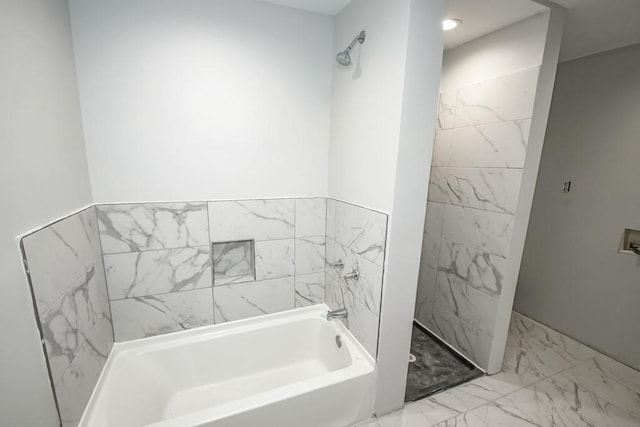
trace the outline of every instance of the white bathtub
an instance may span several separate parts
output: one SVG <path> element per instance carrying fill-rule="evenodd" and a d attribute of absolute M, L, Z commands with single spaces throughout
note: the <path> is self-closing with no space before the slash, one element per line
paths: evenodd
<path fill-rule="evenodd" d="M 328 321 L 320 316 L 329 309 L 325 304 L 281 313 L 116 344 L 111 353 L 79 426 L 94 427 L 127 427 L 132 426 L 175 427 L 203 426 L 246 427 L 254 426 L 267 427 L 301 426 L 308 427 L 343 427 L 368 418 L 372 413 L 375 364 L 372 358 L 343 325 L 337 320 Z M 337 348 L 336 335 L 341 336 L 342 348 Z"/>

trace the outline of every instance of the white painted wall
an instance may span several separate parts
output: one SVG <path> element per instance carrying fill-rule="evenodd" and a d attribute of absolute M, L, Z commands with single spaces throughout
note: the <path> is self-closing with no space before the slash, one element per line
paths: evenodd
<path fill-rule="evenodd" d="M 517 310 L 633 367 L 640 370 L 640 341 L 638 337 L 640 289 L 640 262 L 636 256 L 617 253 L 624 228 L 640 228 L 640 170 L 637 165 L 640 154 L 640 125 L 638 121 L 640 92 L 640 44 L 559 64 L 549 123 L 518 286 L 515 306 Z M 563 181 L 573 181 L 571 193 L 566 194 L 560 191 Z"/>
<path fill-rule="evenodd" d="M 355 0 L 337 15 L 333 51 L 338 52 L 344 49 L 361 30 L 367 31 L 367 39 L 363 45 L 356 45 L 351 53 L 353 61 L 352 67 L 342 67 L 333 60 L 333 93 L 331 109 L 331 136 L 329 166 L 329 197 L 390 213 L 392 209 L 403 91 L 409 14 L 409 1 Z"/>
<path fill-rule="evenodd" d="M 445 52 L 443 63 L 441 86 L 442 92 L 490 79 L 521 70 L 539 66 L 541 64 L 546 40 L 546 31 L 548 24 L 548 17 L 546 13 L 542 13 L 497 31 Z"/>
<path fill-rule="evenodd" d="M 333 53 L 333 21 L 331 17 L 253 0 L 184 1 L 128 0 L 100 1 L 70 0 L 82 110 L 93 193 L 97 202 L 180 200 L 326 195 Z"/>
<path fill-rule="evenodd" d="M 80 115 L 67 0 L 0 0 L 0 139 L 0 196 L 3 208 L 0 217 L 0 321 L 2 333 L 0 351 L 0 424 L 10 426 L 58 426 L 59 422 L 45 366 L 44 355 L 41 347 L 30 293 L 22 265 L 16 237 L 32 229 L 91 203 L 91 197 Z"/>

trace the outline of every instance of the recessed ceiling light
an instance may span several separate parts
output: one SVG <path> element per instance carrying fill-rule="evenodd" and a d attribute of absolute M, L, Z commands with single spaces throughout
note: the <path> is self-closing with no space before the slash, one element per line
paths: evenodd
<path fill-rule="evenodd" d="M 449 19 L 444 19 L 442 23 L 444 31 L 448 31 L 454 29 L 459 26 L 462 22 L 461 20 L 457 19 L 453 19 L 447 18 Z"/>

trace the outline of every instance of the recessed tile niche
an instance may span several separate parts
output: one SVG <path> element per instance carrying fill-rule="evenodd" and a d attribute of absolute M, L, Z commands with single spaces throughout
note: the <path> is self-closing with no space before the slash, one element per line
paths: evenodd
<path fill-rule="evenodd" d="M 238 283 L 256 280 L 255 267 L 255 242 L 252 240 L 245 240 L 241 241 L 221 242 L 212 242 L 212 250 L 214 273 L 214 286 L 234 283 Z"/>

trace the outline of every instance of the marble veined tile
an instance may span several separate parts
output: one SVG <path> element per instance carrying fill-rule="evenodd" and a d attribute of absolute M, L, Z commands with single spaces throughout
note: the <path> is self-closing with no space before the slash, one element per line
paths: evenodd
<path fill-rule="evenodd" d="M 456 425 L 503 426 L 590 426 L 607 427 L 638 426 L 639 421 L 624 412 L 617 407 L 576 383 L 561 376 L 554 376 L 506 396 L 488 405 L 467 413 L 465 424 Z"/>
<path fill-rule="evenodd" d="M 113 338 L 111 326 L 107 319 L 101 319 L 96 325 L 66 372 L 59 382 L 55 386 L 63 427 L 77 426 L 105 364 L 113 344 Z"/>
<path fill-rule="evenodd" d="M 326 291 L 325 302 L 333 309 L 346 308 L 349 317 L 344 322 L 347 327 L 371 355 L 375 358 L 377 354 L 377 345 L 382 279 L 382 268 L 348 250 L 338 243 L 328 238 L 328 249 L 336 256 L 343 259 L 345 263 L 345 269 L 329 267 L 326 273 Z M 346 280 L 341 276 L 351 271 L 354 267 L 359 269 L 361 275 L 360 280 L 356 281 L 352 279 Z"/>
<path fill-rule="evenodd" d="M 512 381 L 506 376 L 502 374 L 497 374 L 490 376 L 484 376 L 434 395 L 428 398 L 428 400 L 445 407 L 453 409 L 462 413 L 496 400 L 513 392 L 521 388 L 519 384 Z"/>
<path fill-rule="evenodd" d="M 425 265 L 434 269 L 438 267 L 438 263 L 439 251 L 441 243 L 441 239 L 437 235 L 433 235 L 429 233 L 424 233 L 423 238 L 421 256 L 421 262 L 425 264 Z"/>
<path fill-rule="evenodd" d="M 453 314 L 442 308 L 438 304 L 434 304 L 433 324 L 434 332 L 445 341 L 470 359 L 483 369 L 487 369 L 492 340 L 490 336 L 475 329 L 458 318 Z"/>
<path fill-rule="evenodd" d="M 568 379 L 591 391 L 600 398 L 608 401 L 634 417 L 638 420 L 640 426 L 640 372 L 604 356 L 598 355 L 558 374 Z"/>
<path fill-rule="evenodd" d="M 354 252 L 373 262 L 379 266 L 383 266 L 386 241 L 386 235 L 387 217 L 385 214 L 357 206 L 341 202 L 336 202 L 336 225 L 335 240 L 345 246 L 349 248 Z"/>
<path fill-rule="evenodd" d="M 429 187 L 429 199 L 432 201 L 452 204 L 458 206 L 474 208 L 488 211 L 512 214 L 516 213 L 522 173 L 522 169 L 490 168 L 459 168 L 437 167 L 432 169 Z"/>
<path fill-rule="evenodd" d="M 291 239 L 283 240 L 261 241 L 255 243 L 255 262 L 256 280 L 260 281 L 262 280 L 286 277 L 295 275 L 295 241 Z"/>
<path fill-rule="evenodd" d="M 112 300 L 169 293 L 208 287 L 212 287 L 210 250 L 208 246 L 193 248 L 184 248 L 104 255 L 109 295 Z"/>
<path fill-rule="evenodd" d="M 295 276 L 295 308 L 302 307 L 323 303 L 325 298 L 325 275 L 323 271 L 322 273 L 317 273 Z"/>
<path fill-rule="evenodd" d="M 557 332 L 514 312 L 509 327 L 509 333 L 506 345 L 502 371 L 516 376 L 524 386 L 548 377 L 570 367 L 595 355 L 593 350 Z"/>
<path fill-rule="evenodd" d="M 436 167 L 443 166 L 449 166 L 451 162 L 451 145 L 453 133 L 457 130 L 451 129 L 444 130 L 440 130 L 435 132 L 434 146 L 432 162 L 432 166 Z"/>
<path fill-rule="evenodd" d="M 335 240 L 336 232 L 336 207 L 338 202 L 333 199 L 327 198 L 326 203 L 327 214 L 326 221 L 326 236 Z"/>
<path fill-rule="evenodd" d="M 22 240 L 38 309 L 41 316 L 86 270 L 90 269 L 100 256 L 100 246 L 95 212 L 94 208 L 90 208 L 73 215 L 25 237 Z"/>
<path fill-rule="evenodd" d="M 440 93 L 439 102 L 438 115 L 436 127 L 438 130 L 443 129 L 448 129 L 453 127 L 456 113 L 456 107 L 457 91 L 455 90 L 445 91 Z"/>
<path fill-rule="evenodd" d="M 252 239 L 258 241 L 294 238 L 295 206 L 295 199 L 267 199 L 263 200 L 209 202 L 210 228 L 211 241 L 223 241 L 246 240 Z"/>
<path fill-rule="evenodd" d="M 106 254 L 186 247 L 204 246 L 209 244 L 208 236 L 207 203 L 150 203 L 146 204 L 102 205 L 97 207 L 98 218 L 103 252 Z"/>
<path fill-rule="evenodd" d="M 219 286 L 214 288 L 215 316 L 215 324 L 258 316 L 294 309 L 294 277 L 285 277 L 284 278 Z"/>
<path fill-rule="evenodd" d="M 423 325 L 429 327 L 432 321 L 434 301 L 435 299 L 436 278 L 437 270 L 421 263 L 418 279 L 418 283 L 416 299 L 415 318 Z"/>
<path fill-rule="evenodd" d="M 440 248 L 438 264 L 438 269 L 440 273 L 446 275 L 446 279 L 450 282 L 457 282 L 463 285 L 470 286 L 490 296 L 499 296 L 502 291 L 502 286 L 504 275 L 506 271 L 506 260 L 505 258 L 475 250 L 462 245 L 443 240 Z"/>
<path fill-rule="evenodd" d="M 161 295 L 131 298 L 111 302 L 114 329 L 116 341 L 125 341 L 189 329 L 213 323 L 213 305 L 211 288 L 207 288 Z"/>
<path fill-rule="evenodd" d="M 324 272 L 326 260 L 325 257 L 325 236 L 317 236 L 319 237 L 297 238 L 295 244 L 295 271 L 296 275 Z"/>
<path fill-rule="evenodd" d="M 42 315 L 40 320 L 54 383 L 60 379 L 71 363 L 96 323 L 102 319 L 109 321 L 110 316 L 103 271 L 99 265 L 91 269 L 80 277 L 56 303 Z"/>
<path fill-rule="evenodd" d="M 212 248 L 213 253 L 214 285 L 220 285 L 233 283 L 237 283 L 255 280 L 255 268 L 254 264 L 255 256 L 254 242 L 249 240 L 239 241 L 219 243 L 213 243 Z"/>
<path fill-rule="evenodd" d="M 386 415 L 380 418 L 374 418 L 355 425 L 358 427 L 427 427 L 457 416 L 461 413 L 455 410 L 425 399 L 407 404 L 404 408 L 391 414 Z"/>
<path fill-rule="evenodd" d="M 491 79 L 459 89 L 457 93 L 454 128 L 495 122 L 510 121 L 531 118 L 536 92 L 539 66 L 514 73 Z"/>
<path fill-rule="evenodd" d="M 437 277 L 437 284 L 435 296 L 435 303 L 444 309 L 448 311 L 475 329 L 492 337 L 495 324 L 495 318 L 498 306 L 498 298 L 489 296 L 460 281 L 457 277 L 449 275 L 439 270 Z"/>
<path fill-rule="evenodd" d="M 499 122 L 481 125 L 457 128 L 450 131 L 447 138 L 440 141 L 441 146 L 439 150 L 448 152 L 447 164 L 434 164 L 434 166 L 481 167 L 523 168 L 526 154 L 531 123 L 530 119 Z"/>
<path fill-rule="evenodd" d="M 451 205 L 446 205 L 445 210 L 442 238 L 449 241 L 467 246 L 467 247 L 507 258 L 511 240 L 514 219 L 513 215 L 491 212 Z"/>
<path fill-rule="evenodd" d="M 358 303 L 364 308 L 368 310 L 375 316 L 379 316 L 380 310 L 382 287 L 382 278 L 383 272 L 382 268 L 335 241 L 327 239 L 327 261 L 342 259 L 344 263 L 344 269 L 337 269 L 333 267 L 328 267 L 328 270 L 339 286 L 343 295 L 345 300 L 351 305 Z M 360 274 L 359 280 L 351 279 L 344 279 L 343 276 L 357 269 Z"/>
<path fill-rule="evenodd" d="M 445 205 L 441 203 L 428 202 L 426 211 L 424 232 L 435 236 L 442 237 L 442 229 L 444 217 Z"/>
<path fill-rule="evenodd" d="M 326 224 L 327 202 L 327 198 L 297 198 L 295 201 L 295 237 L 305 237 L 324 236 L 326 231 Z"/>

